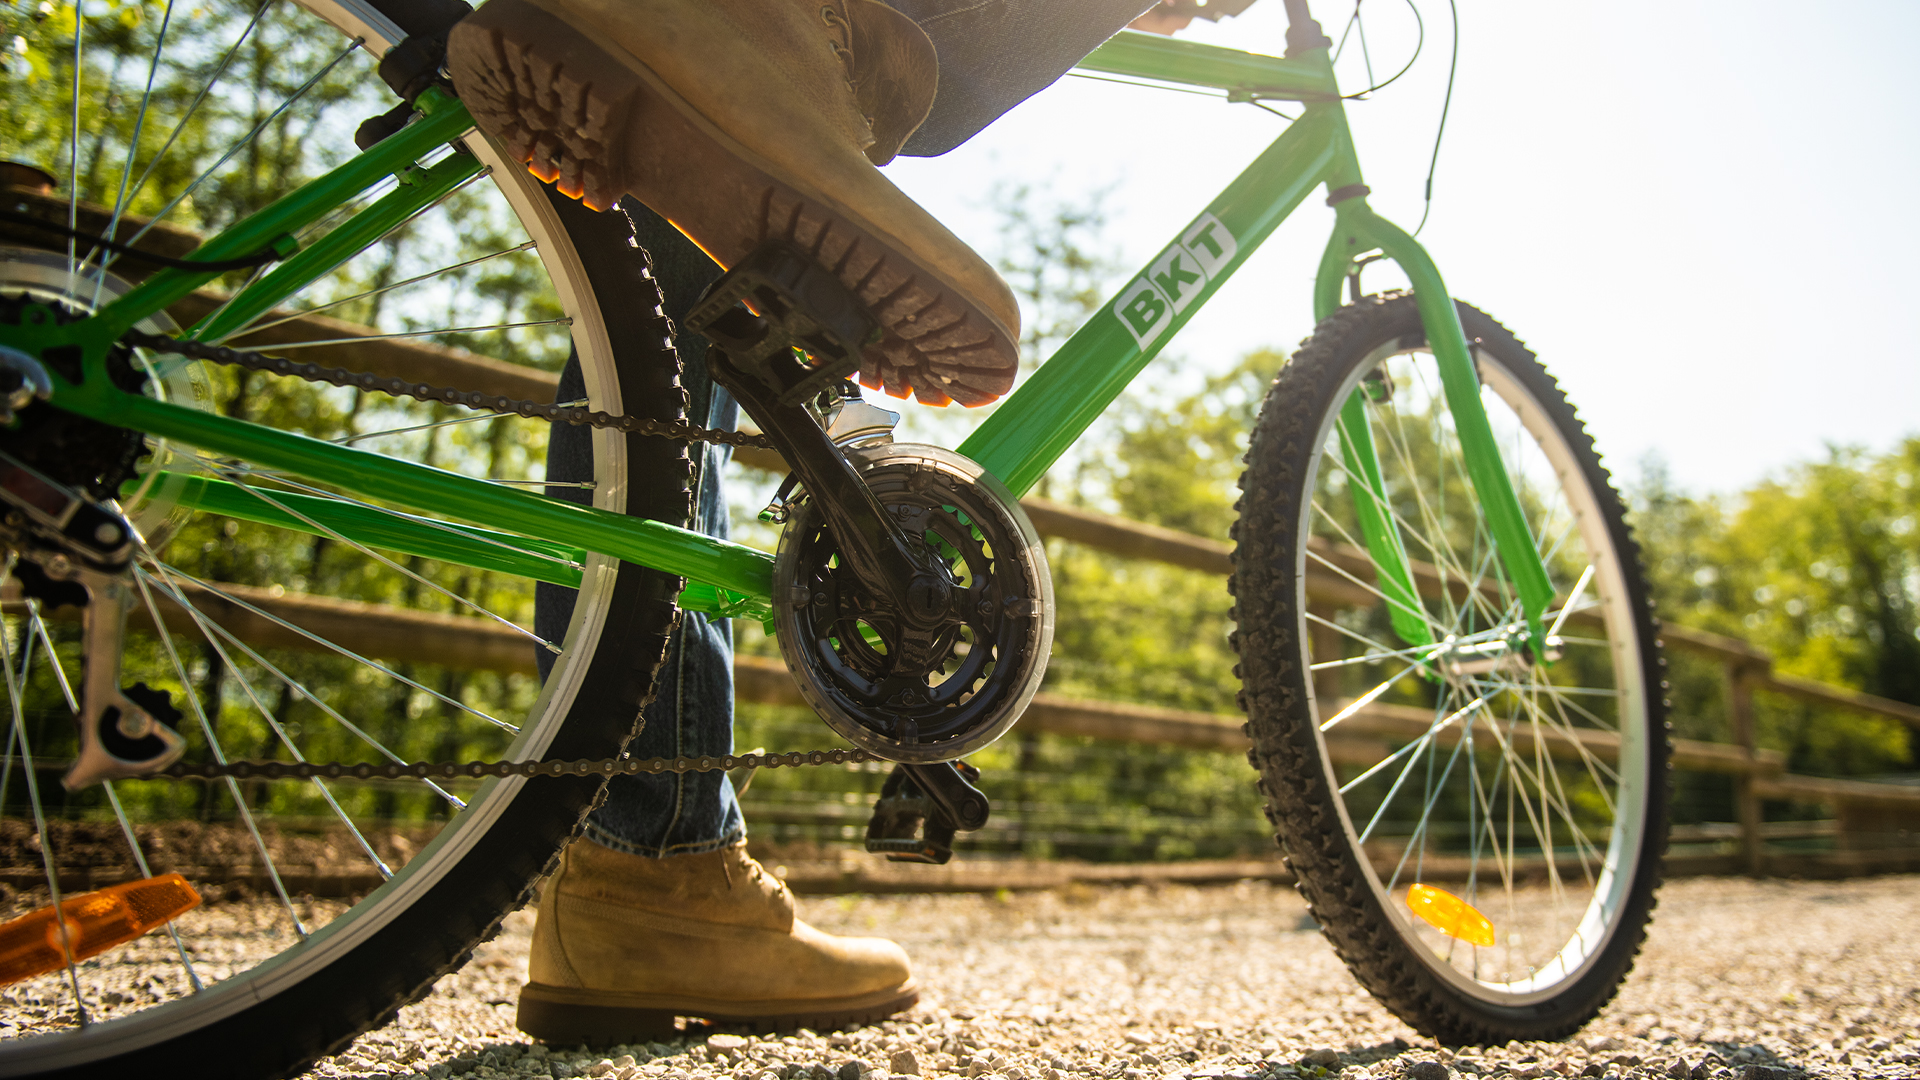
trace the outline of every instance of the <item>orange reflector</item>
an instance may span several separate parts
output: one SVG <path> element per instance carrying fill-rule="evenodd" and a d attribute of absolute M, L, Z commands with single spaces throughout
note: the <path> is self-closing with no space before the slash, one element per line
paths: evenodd
<path fill-rule="evenodd" d="M 1423 884 L 1410 886 L 1407 902 L 1414 913 L 1442 933 L 1478 946 L 1491 947 L 1496 942 L 1492 923 L 1476 909 L 1458 897 L 1443 890 Z"/>
<path fill-rule="evenodd" d="M 179 873 L 169 873 L 66 898 L 59 906 L 65 922 L 65 936 L 76 962 L 132 940 L 194 908 L 202 899 Z M 0 925 L 0 986 L 59 970 L 67 964 L 61 927 L 52 904 Z"/>

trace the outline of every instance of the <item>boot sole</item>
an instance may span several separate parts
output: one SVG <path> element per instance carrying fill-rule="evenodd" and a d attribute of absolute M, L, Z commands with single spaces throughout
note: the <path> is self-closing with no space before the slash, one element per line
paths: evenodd
<path fill-rule="evenodd" d="M 491 0 L 453 29 L 448 46 L 449 71 L 476 124 L 541 179 L 598 210 L 611 207 L 629 193 L 673 223 L 724 267 L 770 237 L 806 248 L 864 302 L 887 330 L 883 340 L 865 350 L 861 381 L 901 397 L 911 390 L 923 404 L 984 404 L 1009 390 L 1018 364 L 1017 345 L 1006 328 L 940 275 L 847 206 L 790 176 L 716 127 L 637 58 L 594 41 L 591 30 L 529 0 Z"/>
<path fill-rule="evenodd" d="M 848 998 L 804 1001 L 722 1002 L 681 996 L 606 992 L 529 983 L 523 987 L 517 1008 L 516 1026 L 528 1035 L 551 1044 L 609 1045 L 670 1038 L 677 1033 L 676 1017 L 698 1018 L 722 1027 L 743 1027 L 762 1032 L 796 1029 L 828 1030 L 882 1019 L 912 1007 L 918 1000 L 918 989 L 910 982 L 903 987 Z"/>

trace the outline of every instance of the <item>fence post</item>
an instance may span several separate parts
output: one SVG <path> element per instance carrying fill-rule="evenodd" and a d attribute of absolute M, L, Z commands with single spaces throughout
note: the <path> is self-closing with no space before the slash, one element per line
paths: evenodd
<path fill-rule="evenodd" d="M 1734 780 L 1734 800 L 1740 836 L 1739 847 L 1743 868 L 1748 875 L 1758 877 L 1762 872 L 1761 803 L 1755 792 L 1756 741 L 1753 708 L 1753 689 L 1758 671 L 1753 664 L 1735 661 L 1727 666 L 1729 716 L 1733 741 L 1743 752 L 1749 766 Z"/>

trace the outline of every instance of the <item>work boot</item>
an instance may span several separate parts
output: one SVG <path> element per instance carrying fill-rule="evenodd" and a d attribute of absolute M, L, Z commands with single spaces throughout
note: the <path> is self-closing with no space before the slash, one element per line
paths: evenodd
<path fill-rule="evenodd" d="M 830 936 L 795 918 L 790 891 L 747 854 L 744 843 L 706 854 L 649 859 L 580 840 L 564 851 L 559 871 L 543 886 L 532 942 L 528 982 L 521 992 L 516 1023 L 521 1030 L 548 1043 L 601 1045 L 655 1040 L 672 1035 L 676 1015 L 767 1030 L 803 1027 L 821 1030 L 879 1019 L 911 1007 L 919 998 L 904 951 L 889 940 Z"/>
<path fill-rule="evenodd" d="M 991 267 L 877 172 L 928 114 L 938 80 L 933 44 L 914 22 L 877 0 L 492 0 L 453 29 L 447 54 L 454 84 L 481 128 L 563 193 L 604 209 L 630 193 L 676 226 L 725 268 L 771 237 L 797 243 L 857 294 L 884 326 L 883 339 L 864 350 L 861 382 L 930 404 L 983 405 L 1010 389 L 1017 368 L 1019 315 L 1012 293 Z"/>

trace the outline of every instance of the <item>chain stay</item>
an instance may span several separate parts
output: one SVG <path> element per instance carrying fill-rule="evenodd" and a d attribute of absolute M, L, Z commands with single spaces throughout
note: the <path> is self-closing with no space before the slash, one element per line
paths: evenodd
<path fill-rule="evenodd" d="M 343 387 L 376 391 L 396 396 L 530 418 L 688 441 L 773 449 L 773 442 L 767 436 L 702 427 L 681 421 L 661 421 L 627 415 L 615 415 L 578 406 L 539 403 L 475 391 L 469 392 L 308 362 L 301 363 L 260 353 L 132 330 L 123 337 L 128 344 L 160 352 Z"/>
<path fill-rule="evenodd" d="M 837 749 L 784 753 L 665 758 L 514 762 L 367 763 L 252 761 L 213 763 L 175 763 L 155 776 L 182 779 L 376 779 L 485 777 L 596 776 L 701 772 L 859 763 L 882 760 L 868 751 Z M 128 344 L 156 351 L 316 382 L 530 418 L 699 442 L 773 449 L 773 441 L 765 436 L 650 419 L 452 389 L 263 354 L 132 330 L 123 337 Z"/>
<path fill-rule="evenodd" d="M 727 771 L 742 767 L 748 769 L 849 764 L 883 760 L 866 750 L 834 749 L 778 753 L 641 759 L 556 760 L 521 762 L 361 763 L 357 764 L 267 761 L 237 761 L 221 763 L 175 763 L 154 776 L 181 779 L 366 779 L 600 776 Z"/>

